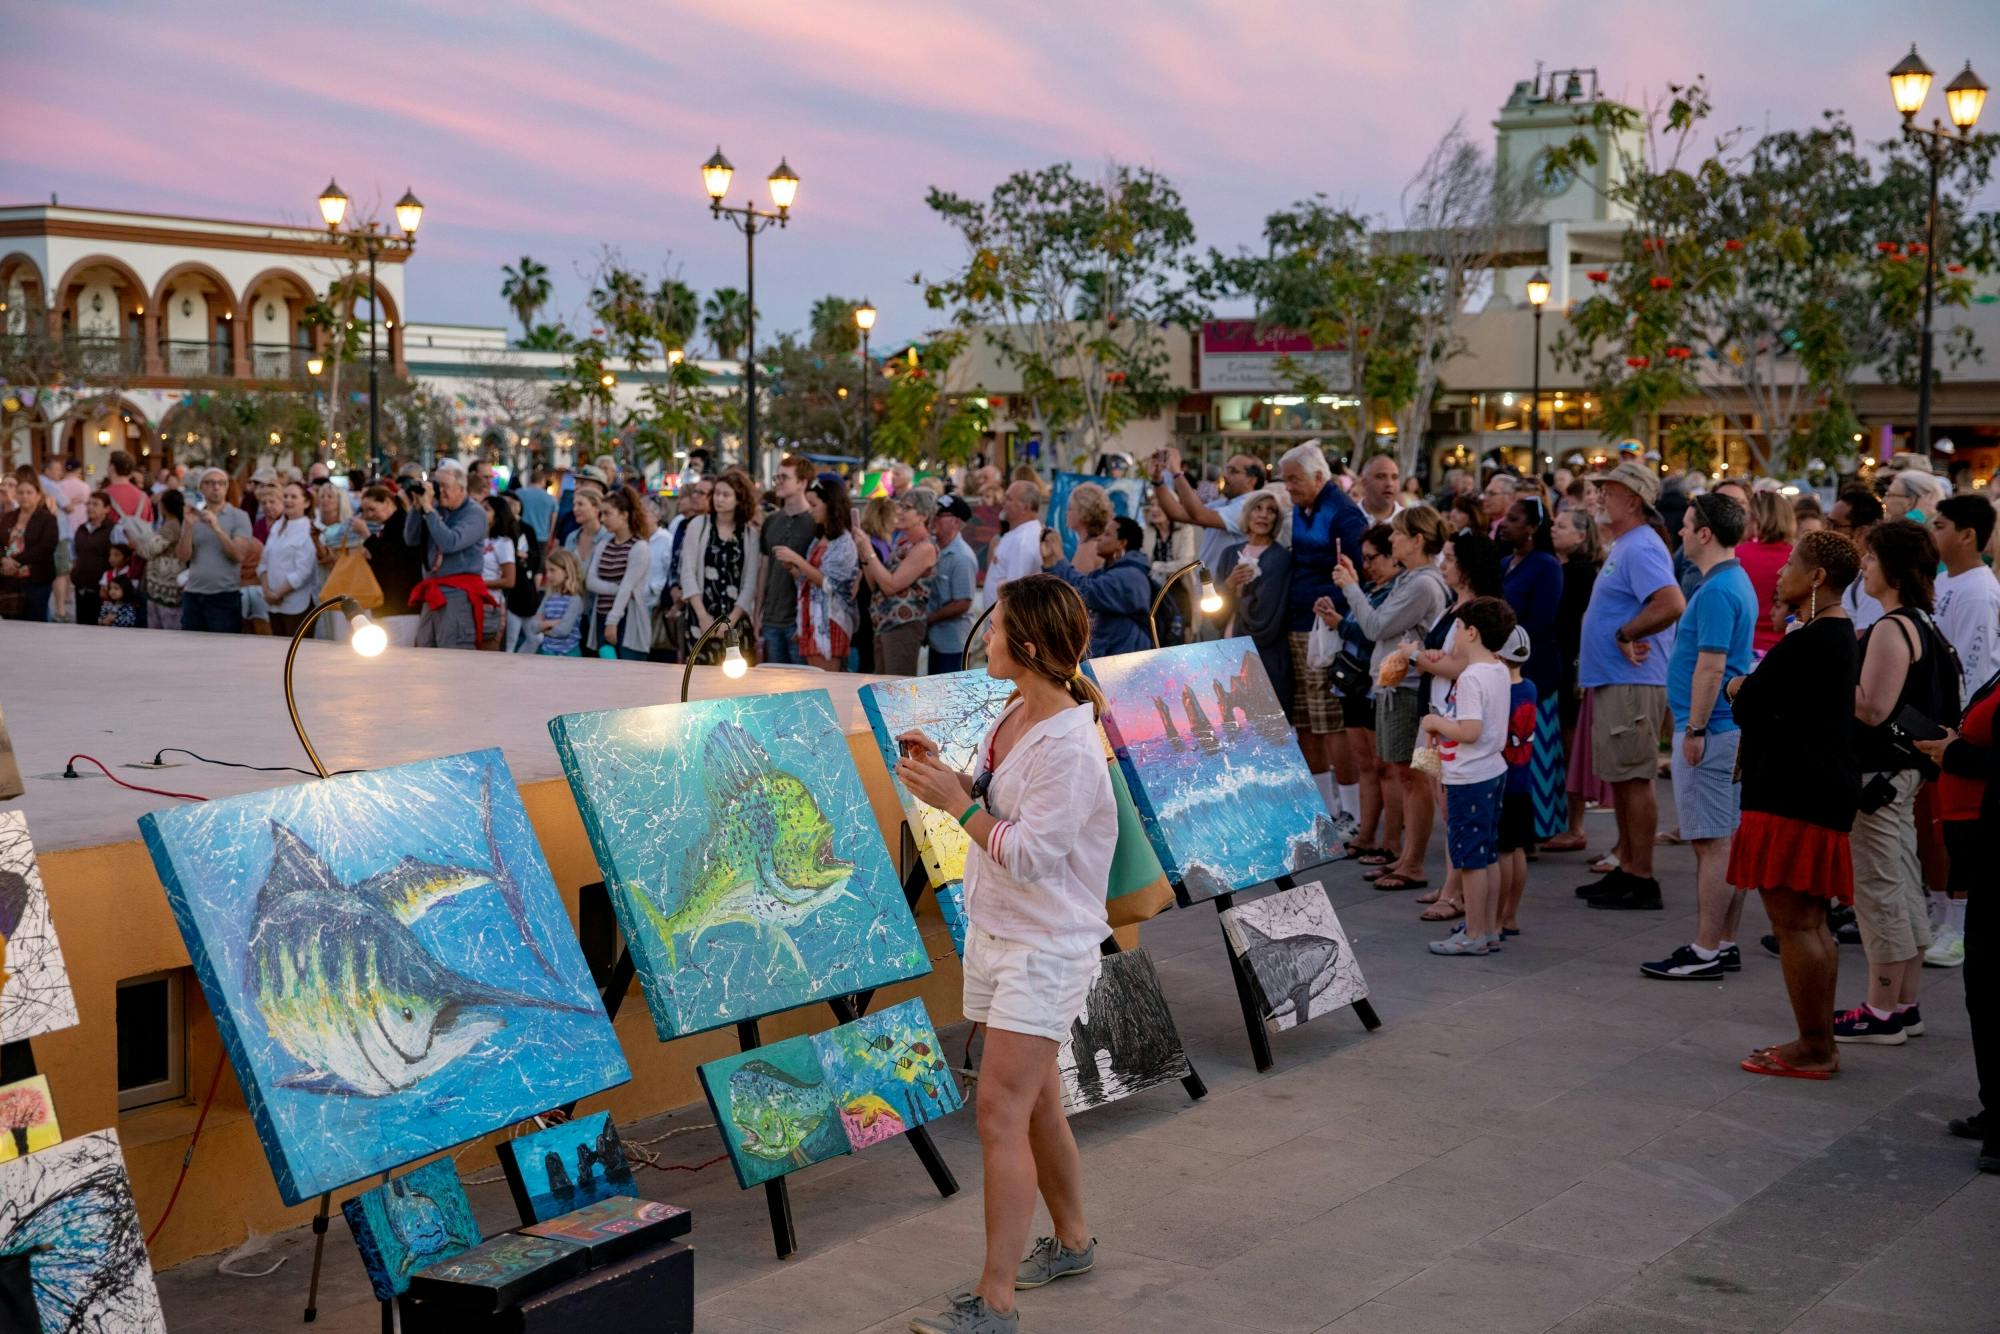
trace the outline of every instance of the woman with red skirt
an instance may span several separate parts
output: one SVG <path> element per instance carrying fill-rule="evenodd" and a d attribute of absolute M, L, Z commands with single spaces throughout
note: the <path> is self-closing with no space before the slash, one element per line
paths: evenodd
<path fill-rule="evenodd" d="M 1739 891 L 1758 890 L 1780 944 L 1779 955 L 1799 1034 L 1797 1040 L 1757 1050 L 1740 1063 L 1750 1073 L 1812 1079 L 1829 1079 L 1840 1067 L 1832 1030 L 1838 949 L 1825 921 L 1830 901 L 1852 902 L 1854 877 L 1848 839 L 1860 797 L 1860 769 L 1851 741 L 1860 661 L 1856 637 L 1840 598 L 1859 571 L 1859 553 L 1849 540 L 1827 531 L 1801 537 L 1778 576 L 1777 598 L 1792 608 L 1798 623 L 1749 674 L 1724 684 L 1741 731 L 1741 822 L 1732 845 L 1728 879 Z"/>

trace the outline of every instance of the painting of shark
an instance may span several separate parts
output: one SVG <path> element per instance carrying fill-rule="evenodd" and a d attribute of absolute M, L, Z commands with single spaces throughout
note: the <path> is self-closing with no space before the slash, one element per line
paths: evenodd
<path fill-rule="evenodd" d="M 287 1204 L 302 1200 L 627 1080 L 629 1074 L 506 765 L 497 751 L 484 751 L 209 802 L 143 816 L 141 828 Z"/>
<path fill-rule="evenodd" d="M 1315 881 L 1230 907 L 1221 913 L 1224 934 L 1231 951 L 1245 963 L 1253 980 L 1267 1029 L 1277 1033 L 1367 997 L 1367 988 L 1352 949 L 1323 885 Z"/>
<path fill-rule="evenodd" d="M 661 1040 L 924 974 L 929 961 L 828 693 L 810 691 L 560 716 L 549 725 Z"/>

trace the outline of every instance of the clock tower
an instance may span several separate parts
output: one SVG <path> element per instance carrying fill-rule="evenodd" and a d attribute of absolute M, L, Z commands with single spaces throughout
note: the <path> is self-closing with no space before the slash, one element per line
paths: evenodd
<path fill-rule="evenodd" d="M 1643 151 L 1639 129 L 1619 131 L 1591 124 L 1595 110 L 1610 100 L 1600 96 L 1596 69 L 1560 69 L 1544 73 L 1538 69 L 1535 79 L 1519 81 L 1493 124 L 1497 132 L 1496 160 L 1503 173 L 1528 173 L 1536 191 L 1524 222 L 1581 224 L 1629 221 L 1630 211 L 1605 199 L 1606 192 L 1621 178 L 1627 164 Z M 1565 145 L 1581 134 L 1595 147 L 1597 164 L 1579 167 L 1581 178 L 1569 176 L 1543 181 L 1543 158 L 1551 148 Z"/>

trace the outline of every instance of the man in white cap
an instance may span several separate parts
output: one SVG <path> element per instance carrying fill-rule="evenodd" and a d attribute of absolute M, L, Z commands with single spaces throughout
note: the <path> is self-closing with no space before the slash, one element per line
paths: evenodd
<path fill-rule="evenodd" d="M 1593 590 L 1582 624 L 1577 684 L 1590 692 L 1592 761 L 1598 776 L 1612 787 L 1618 831 L 1617 864 L 1602 880 L 1577 888 L 1592 907 L 1659 910 L 1662 906 L 1659 886 L 1651 871 L 1659 815 L 1654 790 L 1660 739 L 1667 715 L 1667 668 L 1674 626 L 1686 606 L 1666 544 L 1648 518 L 1661 489 L 1655 471 L 1629 458 L 1598 478 L 1598 521 L 1609 541 L 1606 558 Z"/>

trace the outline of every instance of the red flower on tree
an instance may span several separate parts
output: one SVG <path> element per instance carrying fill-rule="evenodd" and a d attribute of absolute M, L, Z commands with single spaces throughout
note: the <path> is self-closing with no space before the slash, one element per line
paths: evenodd
<path fill-rule="evenodd" d="M 1909 255 L 1917 257 L 1921 257 L 1928 254 L 1928 248 L 1926 244 L 1921 242 L 1912 242 L 1907 248 Z"/>
<path fill-rule="evenodd" d="M 1655 275 L 1649 281 L 1649 285 L 1654 290 L 1667 290 L 1673 286 L 1673 278 L 1663 275 Z"/>
<path fill-rule="evenodd" d="M 1592 270 L 1586 272 L 1586 277 L 1591 281 L 1595 283 L 1603 283 L 1608 281 L 1609 274 L 1607 270 Z"/>
<path fill-rule="evenodd" d="M 1900 248 L 1899 244 L 1893 241 L 1885 241 L 1876 242 L 1876 247 L 1879 252 L 1886 254 L 1896 254 Z"/>
<path fill-rule="evenodd" d="M 1629 356 L 1625 359 L 1627 366 L 1636 369 L 1642 369 L 1650 366 L 1650 358 L 1645 356 Z"/>
<path fill-rule="evenodd" d="M 1688 359 L 1691 355 L 1691 349 L 1684 345 L 1671 345 L 1666 350 L 1666 354 L 1669 358 L 1681 360 Z"/>
<path fill-rule="evenodd" d="M 1727 251 L 1740 251 L 1744 249 L 1744 243 L 1738 239 L 1729 239 L 1724 241 L 1723 248 Z"/>

